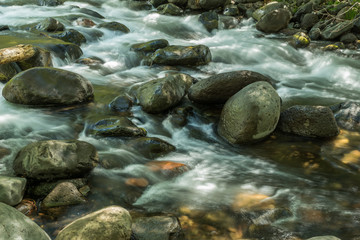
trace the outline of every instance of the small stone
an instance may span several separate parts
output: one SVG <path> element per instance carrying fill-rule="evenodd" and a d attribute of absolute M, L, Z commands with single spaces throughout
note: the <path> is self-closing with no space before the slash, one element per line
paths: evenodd
<path fill-rule="evenodd" d="M 69 182 L 64 182 L 59 184 L 58 184 L 46 197 L 42 202 L 41 206 L 44 208 L 48 208 L 73 205 L 84 203 L 87 201 L 83 198 L 83 196 L 78 190 L 75 185 Z"/>

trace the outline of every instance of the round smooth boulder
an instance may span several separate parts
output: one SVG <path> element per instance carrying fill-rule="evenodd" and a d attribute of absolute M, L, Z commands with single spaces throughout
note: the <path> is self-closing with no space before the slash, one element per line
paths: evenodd
<path fill-rule="evenodd" d="M 131 216 L 127 210 L 121 207 L 117 206 L 110 206 L 87 215 L 83 217 L 76 220 L 65 227 L 58 235 L 55 240 L 65 240 L 72 239 L 91 240 L 95 239 L 118 240 L 130 240 L 132 229 L 131 231 L 132 220 Z"/>
<path fill-rule="evenodd" d="M 86 142 L 75 140 L 48 140 L 46 141 L 42 141 L 31 143 L 20 150 L 14 161 L 13 168 L 16 174 L 24 177 L 40 180 L 47 180 L 64 178 L 79 177 L 86 175 L 98 164 L 98 157 L 97 152 L 94 146 Z"/>
<path fill-rule="evenodd" d="M 29 218 L 22 213 L 16 209 L 6 204 L 0 202 L 0 239 L 33 240 L 50 240 L 51 238 L 47 235 L 45 231 L 41 229 L 38 225 Z"/>
<path fill-rule="evenodd" d="M 0 176 L 0 202 L 13 206 L 21 202 L 22 199 L 24 194 L 26 183 L 27 182 L 25 178 L 12 177 L 4 176 Z"/>
<path fill-rule="evenodd" d="M 261 31 L 267 33 L 276 33 L 283 29 L 287 27 L 291 18 L 291 13 L 288 9 L 280 8 L 282 9 L 277 9 L 273 11 L 268 13 L 262 17 L 256 25 L 256 28 Z"/>
<path fill-rule="evenodd" d="M 79 74 L 60 69 L 45 67 L 39 67 L 35 68 L 32 68 L 22 72 L 13 77 L 4 87 L 2 93 L 3 97 L 8 101 L 13 103 L 29 105 L 52 106 L 57 106 L 77 104 L 87 102 L 93 99 L 93 88 L 90 82 Z"/>
<path fill-rule="evenodd" d="M 280 98 L 274 88 L 268 83 L 264 81 L 261 81 L 250 84 L 231 97 L 225 104 L 223 108 L 217 130 L 219 134 L 230 143 L 235 144 L 244 144 L 257 142 L 272 133 L 276 127 L 280 116 Z"/>
<path fill-rule="evenodd" d="M 195 102 L 207 104 L 221 104 L 226 102 L 229 98 L 248 85 L 255 82 L 259 81 L 263 81 L 271 83 L 271 79 L 259 73 L 251 71 L 244 70 L 242 71 L 236 71 L 218 74 L 202 80 L 198 82 L 190 87 L 188 95 L 189 99 Z"/>
<path fill-rule="evenodd" d="M 319 138 L 332 137 L 339 135 L 339 130 L 334 117 L 333 113 L 329 107 L 321 106 L 313 106 L 297 105 L 292 107 L 291 107 L 281 113 L 279 124 L 279 129 L 285 132 L 294 134 L 306 137 L 321 137 Z"/>

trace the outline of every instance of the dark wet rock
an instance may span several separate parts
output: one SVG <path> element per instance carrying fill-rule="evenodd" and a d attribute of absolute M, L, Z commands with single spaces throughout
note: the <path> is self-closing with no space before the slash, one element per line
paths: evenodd
<path fill-rule="evenodd" d="M 116 206 L 110 206 L 108 207 L 89 214 L 76 220 L 68 225 L 57 235 L 56 240 L 80 239 L 83 240 L 106 239 L 111 240 L 130 240 L 132 220 L 130 215 L 128 211 L 122 207 Z"/>
<path fill-rule="evenodd" d="M 189 167 L 186 165 L 181 163 L 169 161 L 151 161 L 145 164 L 148 166 L 150 170 L 163 176 L 169 178 L 178 176 L 188 171 L 189 171 Z"/>
<path fill-rule="evenodd" d="M 0 31 L 3 31 L 10 30 L 9 26 L 7 25 L 0 25 Z"/>
<path fill-rule="evenodd" d="M 201 9 L 210 10 L 222 7 L 228 2 L 224 0 L 188 0 L 188 4 L 187 7 L 194 10 Z"/>
<path fill-rule="evenodd" d="M 31 57 L 27 59 L 17 62 L 17 64 L 20 68 L 23 72 L 24 71 L 31 68 L 38 67 L 51 67 L 53 66 L 52 59 L 50 51 L 40 48 L 36 47 L 34 56 Z"/>
<path fill-rule="evenodd" d="M 238 16 L 239 14 L 240 13 L 238 8 L 237 5 L 231 4 L 227 5 L 224 8 L 223 14 L 226 16 Z"/>
<path fill-rule="evenodd" d="M 26 183 L 27 182 L 25 178 L 11 177 L 4 176 L 0 176 L 0 202 L 13 206 L 21 202 L 22 199 L 24 194 Z"/>
<path fill-rule="evenodd" d="M 358 18 L 354 20 L 353 28 L 350 30 L 354 33 L 360 34 L 360 18 Z"/>
<path fill-rule="evenodd" d="M 307 15 L 306 13 L 301 21 L 301 28 L 307 30 L 311 29 L 318 21 L 319 23 L 319 18 L 317 14 L 313 13 L 308 13 Z"/>
<path fill-rule="evenodd" d="M 328 236 L 318 236 L 306 239 L 309 240 L 342 240 L 334 236 L 326 235 Z"/>
<path fill-rule="evenodd" d="M 149 181 L 147 179 L 143 178 L 128 178 L 125 180 L 125 184 L 128 186 L 132 187 L 145 188 L 149 185 Z"/>
<path fill-rule="evenodd" d="M 75 44 L 79 46 L 84 43 L 86 43 L 86 39 L 83 34 L 82 35 L 79 31 L 72 29 L 71 29 L 58 33 L 52 34 L 50 35 L 51 37 L 63 40 L 63 41 Z"/>
<path fill-rule="evenodd" d="M 166 15 L 179 16 L 183 14 L 183 10 L 179 7 L 172 3 L 167 3 L 162 5 L 161 5 L 157 7 L 158 13 L 161 14 Z"/>
<path fill-rule="evenodd" d="M 86 58 L 82 58 L 77 60 L 76 63 L 82 64 L 90 66 L 95 66 L 104 64 L 105 62 L 101 59 L 97 57 L 88 57 Z"/>
<path fill-rule="evenodd" d="M 16 209 L 25 215 L 29 217 L 35 215 L 36 211 L 37 213 L 37 208 L 36 201 L 32 199 L 23 199 L 19 204 L 15 206 Z"/>
<path fill-rule="evenodd" d="M 88 133 L 89 134 L 97 136 L 112 137 L 131 137 L 146 136 L 147 133 L 145 129 L 137 127 L 136 125 L 131 122 L 128 118 L 124 117 L 118 117 L 116 118 L 112 117 L 114 118 L 103 119 L 90 126 L 87 131 Z"/>
<path fill-rule="evenodd" d="M 109 107 L 112 111 L 117 112 L 126 112 L 130 110 L 133 105 L 133 100 L 127 95 L 120 95 L 122 96 L 117 96 L 115 99 L 110 102 Z"/>
<path fill-rule="evenodd" d="M 176 217 L 160 216 L 155 216 L 151 217 L 142 217 L 135 219 L 132 228 L 133 233 L 136 237 L 137 240 L 169 240 L 167 239 L 177 240 L 184 239 L 184 235 L 181 228 L 179 221 Z"/>
<path fill-rule="evenodd" d="M 328 25 L 324 30 L 322 33 L 322 37 L 326 40 L 331 40 L 335 39 L 340 36 L 352 29 L 354 25 L 354 21 L 352 21 L 348 20 L 350 21 L 345 21 L 338 23 L 334 25 Z"/>
<path fill-rule="evenodd" d="M 275 10 L 280 9 L 287 9 L 287 7 L 285 3 L 283 2 L 271 2 L 266 5 L 260 8 L 253 12 L 252 16 L 255 20 L 260 21 L 261 18 L 267 14 Z"/>
<path fill-rule="evenodd" d="M 265 81 L 271 83 L 270 78 L 266 77 L 259 73 L 245 70 L 237 71 L 218 74 L 202 80 L 191 86 L 188 93 L 189 99 L 195 102 L 202 103 L 221 104 L 226 102 L 229 98 L 248 85 L 255 82 L 260 81 Z"/>
<path fill-rule="evenodd" d="M 32 184 L 28 184 L 27 194 L 28 194 L 35 198 L 43 198 L 47 196 L 58 184 L 65 182 L 69 182 L 75 185 L 77 189 L 79 189 L 87 184 L 87 179 L 85 178 L 75 178 L 73 179 L 63 179 L 55 181 L 45 182 L 37 182 Z"/>
<path fill-rule="evenodd" d="M 145 1 L 127 1 L 127 2 L 126 6 L 130 9 L 135 11 L 139 11 L 150 10 L 152 9 L 152 5 L 149 2 Z"/>
<path fill-rule="evenodd" d="M 176 6 L 183 7 L 186 5 L 187 5 L 188 0 L 168 0 L 169 3 L 172 3 L 176 5 Z"/>
<path fill-rule="evenodd" d="M 163 39 L 157 39 L 146 42 L 140 43 L 139 43 L 131 45 L 131 50 L 137 52 L 141 52 L 145 54 L 150 53 L 152 53 L 159 49 L 169 46 L 169 42 L 167 40 Z"/>
<path fill-rule="evenodd" d="M 293 20 L 297 22 L 300 22 L 302 18 L 305 14 L 312 13 L 313 11 L 313 10 L 317 9 L 321 1 L 322 0 L 312 0 L 299 7 L 297 11 L 295 13 L 293 17 Z"/>
<path fill-rule="evenodd" d="M 78 74 L 61 69 L 51 68 L 42 68 L 32 68 L 18 74 L 7 83 L 3 89 L 2 94 L 5 99 L 10 102 L 15 103 L 29 105 L 37 105 L 46 106 L 57 105 L 55 106 L 64 105 L 69 105 L 83 103 L 87 102 L 93 99 L 93 87 L 89 81 Z"/>
<path fill-rule="evenodd" d="M 233 144 L 243 144 L 256 142 L 266 137 L 274 131 L 278 122 L 280 114 L 280 98 L 272 86 L 268 83 L 264 81 L 260 81 L 251 84 L 245 87 L 229 99 L 225 104 L 221 114 L 220 121 L 218 125 L 218 133 L 229 142 Z"/>
<path fill-rule="evenodd" d="M 351 33 L 347 33 L 347 34 L 342 35 L 340 39 L 340 41 L 344 43 L 345 44 L 355 43 L 358 39 L 355 34 Z"/>
<path fill-rule="evenodd" d="M 360 131 L 360 103 L 352 102 L 344 102 L 346 103 L 341 103 L 338 107 L 337 111 L 335 113 L 335 118 L 338 125 L 342 128 L 352 131 Z"/>
<path fill-rule="evenodd" d="M 64 31 L 65 27 L 62 23 L 57 20 L 53 18 L 50 17 L 45 19 L 35 26 L 35 28 L 41 31 L 53 32 L 60 31 Z"/>
<path fill-rule="evenodd" d="M 13 168 L 16 174 L 28 178 L 40 180 L 48 180 L 66 178 L 81 177 L 89 173 L 98 163 L 98 157 L 97 152 L 94 146 L 86 142 L 74 140 L 49 140 L 47 141 L 41 141 L 32 143 L 21 149 L 15 158 Z"/>
<path fill-rule="evenodd" d="M 190 66 L 205 65 L 211 61 L 211 54 L 210 49 L 206 46 L 202 45 L 190 46 L 178 46 L 172 45 L 156 51 L 151 55 L 151 59 L 152 63 L 156 64 L 167 65 L 177 65 Z"/>
<path fill-rule="evenodd" d="M 318 40 L 321 36 L 321 30 L 318 28 L 314 28 L 314 27 L 310 30 L 309 35 L 310 39 L 313 40 Z"/>
<path fill-rule="evenodd" d="M 218 14 L 214 11 L 208 11 L 210 12 L 205 12 L 200 15 L 198 19 L 204 26 L 209 32 L 210 32 L 215 29 L 218 29 L 219 25 L 219 18 Z"/>
<path fill-rule="evenodd" d="M 61 5 L 66 1 L 64 0 L 38 0 L 39 4 L 39 5 L 44 6 L 57 6 Z"/>
<path fill-rule="evenodd" d="M 299 238 L 295 233 L 289 232 L 285 230 L 275 226 L 268 224 L 264 225 L 260 225 L 252 224 L 248 229 L 247 233 L 246 235 L 252 238 L 261 239 L 265 237 L 265 235 L 267 240 L 277 240 L 281 239 L 292 240 L 298 240 Z"/>
<path fill-rule="evenodd" d="M 47 235 L 45 231 L 41 229 L 38 225 L 29 218 L 16 209 L 6 204 L 0 202 L 0 235 L 2 239 L 9 239 L 43 240 L 50 240 L 51 238 Z"/>
<path fill-rule="evenodd" d="M 223 26 L 223 29 L 233 29 L 237 28 L 241 20 L 237 17 L 227 16 L 224 15 L 219 17 L 220 24 Z"/>
<path fill-rule="evenodd" d="M 339 135 L 339 130 L 332 112 L 329 107 L 319 106 L 311 106 L 297 105 L 287 109 L 283 112 L 281 114 L 280 120 L 278 125 L 279 129 L 285 132 L 307 137 L 333 137 Z"/>
<path fill-rule="evenodd" d="M 187 124 L 188 120 L 187 121 L 188 116 L 192 113 L 193 108 L 190 106 L 182 106 L 175 108 L 171 113 L 170 117 L 170 121 L 174 127 L 183 127 Z"/>
<path fill-rule="evenodd" d="M 170 74 L 166 76 L 167 77 L 152 80 L 141 85 L 137 90 L 136 95 L 140 105 L 141 105 L 143 110 L 150 113 L 157 113 L 165 111 L 179 103 L 185 95 L 192 84 L 192 77 L 188 75 L 184 74 Z"/>
<path fill-rule="evenodd" d="M 172 145 L 158 138 L 152 137 L 141 137 L 132 140 L 128 142 L 128 146 L 132 148 L 135 152 L 137 152 L 141 154 L 147 158 L 154 159 L 165 155 L 171 152 L 176 150 L 176 148 Z"/>
<path fill-rule="evenodd" d="M 150 3 L 156 8 L 161 5 L 168 3 L 168 1 L 166 0 L 150 0 Z"/>
<path fill-rule="evenodd" d="M 264 15 L 259 21 L 256 25 L 257 29 L 266 33 L 276 33 L 281 30 L 287 27 L 289 22 L 291 18 L 291 14 L 289 10 L 285 9 L 281 8 L 283 9 L 278 9 L 270 12 Z"/>
<path fill-rule="evenodd" d="M 101 19 L 102 19 L 106 18 L 97 12 L 90 9 L 84 8 L 80 8 L 76 10 L 79 11 L 77 12 L 83 13 L 87 15 Z"/>
<path fill-rule="evenodd" d="M 304 48 L 310 45 L 310 37 L 306 34 L 303 32 L 299 32 L 295 34 L 294 33 L 291 43 L 291 45 L 296 48 Z"/>
<path fill-rule="evenodd" d="M 0 64 L 0 82 L 4 82 L 3 83 L 7 82 L 19 72 L 22 71 L 16 63 L 9 63 L 7 64 Z"/>
<path fill-rule="evenodd" d="M 73 205 L 79 204 L 87 202 L 86 201 L 83 196 L 78 190 L 75 185 L 70 182 L 64 182 L 58 184 L 45 198 L 42 202 L 41 205 L 42 208 L 48 208 Z"/>
<path fill-rule="evenodd" d="M 96 26 L 99 28 L 103 28 L 113 31 L 121 32 L 125 33 L 129 33 L 130 31 L 125 25 L 118 22 L 104 22 L 106 23 L 102 23 Z"/>
<path fill-rule="evenodd" d="M 94 26 L 97 24 L 90 19 L 86 18 L 79 18 L 76 20 L 76 24 L 80 26 L 89 28 Z"/>

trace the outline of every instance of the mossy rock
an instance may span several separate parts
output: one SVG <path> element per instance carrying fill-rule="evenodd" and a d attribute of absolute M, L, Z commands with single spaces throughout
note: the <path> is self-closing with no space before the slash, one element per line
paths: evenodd
<path fill-rule="evenodd" d="M 159 49 L 169 46 L 169 42 L 167 40 L 163 39 L 155 39 L 157 40 L 152 40 L 147 42 L 141 43 L 139 43 L 131 45 L 131 49 L 132 51 L 141 52 L 146 54 L 148 53 L 152 53 Z"/>
<path fill-rule="evenodd" d="M 18 64 L 18 65 L 22 71 L 35 67 L 53 67 L 51 55 L 50 51 L 40 48 L 36 47 L 34 56 L 25 60 L 16 63 Z"/>
<path fill-rule="evenodd" d="M 96 26 L 99 28 L 104 28 L 112 31 L 116 31 L 125 33 L 129 33 L 130 31 L 125 25 L 117 22 L 104 22 L 106 23 L 102 23 Z"/>
<path fill-rule="evenodd" d="M 218 29 L 219 25 L 219 18 L 218 14 L 214 11 L 209 11 L 211 12 L 205 12 L 200 15 L 198 19 L 198 21 L 202 23 L 206 29 L 210 32 L 215 29 Z"/>
<path fill-rule="evenodd" d="M 62 23 L 57 20 L 53 18 L 50 17 L 45 19 L 35 26 L 35 27 L 37 30 L 51 32 L 62 31 L 66 28 L 65 27 Z"/>
<path fill-rule="evenodd" d="M 168 4 L 164 4 L 157 7 L 158 13 L 161 14 L 166 15 L 179 16 L 183 14 L 183 10 L 179 7 L 172 3 L 166 3 Z"/>
<path fill-rule="evenodd" d="M 0 82 L 6 82 L 8 81 L 20 71 L 19 66 L 16 65 L 16 63 L 10 63 L 6 64 L 1 64 L 0 67 Z"/>
<path fill-rule="evenodd" d="M 129 141 L 127 145 L 133 149 L 133 151 L 140 153 L 142 155 L 147 158 L 152 159 L 163 156 L 171 152 L 176 150 L 175 146 L 172 145 L 158 138 L 152 137 L 140 137 Z"/>
<path fill-rule="evenodd" d="M 82 35 L 79 31 L 72 29 L 71 29 L 58 33 L 52 34 L 50 35 L 51 37 L 63 40 L 63 41 L 75 44 L 79 46 L 84 43 L 86 43 L 86 39 L 83 34 Z"/>

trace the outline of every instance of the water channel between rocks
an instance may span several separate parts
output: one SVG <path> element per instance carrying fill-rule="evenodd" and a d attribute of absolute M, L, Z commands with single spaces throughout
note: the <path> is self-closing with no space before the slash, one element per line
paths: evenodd
<path fill-rule="evenodd" d="M 184 163 L 190 167 L 190 171 L 170 180 L 163 180 L 143 166 L 148 160 L 124 147 L 122 140 L 87 137 L 83 130 L 90 119 L 110 116 L 107 104 L 118 95 L 141 83 L 163 76 L 167 73 L 177 70 L 200 79 L 219 73 L 240 70 L 251 70 L 271 77 L 276 84 L 277 91 L 285 105 L 303 104 L 322 105 L 331 105 L 349 100 L 359 102 L 360 90 L 360 63 L 358 59 L 340 56 L 334 53 L 294 49 L 275 35 L 260 37 L 252 20 L 244 20 L 234 29 L 221 29 L 211 34 L 197 21 L 198 15 L 178 17 L 165 16 L 149 11 L 133 11 L 125 7 L 125 2 L 110 0 L 101 0 L 103 4 L 96 7 L 84 2 L 68 2 L 55 8 L 30 5 L 5 7 L 0 5 L 0 24 L 16 26 L 39 22 L 46 17 L 64 18 L 63 24 L 82 31 L 68 19 L 71 4 L 97 11 L 109 21 L 117 21 L 126 25 L 131 32 L 127 34 L 118 34 L 102 29 L 104 36 L 81 45 L 85 57 L 95 56 L 105 60 L 102 68 L 93 68 L 53 57 L 54 66 L 78 73 L 90 80 L 95 87 L 95 101 L 87 106 L 70 109 L 31 108 L 10 103 L 0 96 L 0 148 L 11 149 L 11 154 L 0 160 L 0 174 L 12 174 L 12 162 L 17 152 L 30 142 L 49 139 L 77 139 L 86 141 L 96 146 L 101 160 L 116 164 L 115 168 L 96 167 L 90 177 L 92 192 L 89 197 L 89 206 L 72 208 L 60 221 L 81 214 L 88 208 L 117 204 L 130 209 L 139 209 L 148 213 L 170 213 L 182 218 L 199 216 L 200 222 L 187 227 L 201 229 L 189 234 L 189 239 L 207 239 L 202 234 L 226 236 L 241 225 L 246 218 L 255 221 L 258 214 L 238 211 L 238 196 L 269 196 L 275 209 L 289 209 L 292 214 L 275 222 L 276 226 L 285 231 L 298 233 L 303 238 L 319 235 L 335 235 L 344 239 L 360 235 L 360 168 L 359 157 L 351 166 L 341 163 L 341 158 L 346 154 L 360 150 L 360 134 L 342 130 L 337 139 L 323 140 L 307 139 L 286 135 L 277 131 L 264 141 L 255 145 L 233 147 L 224 142 L 215 131 L 219 109 L 201 106 L 189 117 L 187 126 L 180 128 L 173 126 L 167 114 L 153 115 L 145 113 L 137 106 L 133 106 L 131 120 L 148 131 L 148 136 L 161 138 L 177 147 L 176 151 L 158 159 Z M 167 39 L 171 45 L 191 45 L 204 44 L 210 48 L 213 60 L 207 65 L 194 68 L 176 67 L 172 68 L 141 66 L 134 53 L 129 50 L 131 44 L 160 38 Z M 151 184 L 144 190 L 130 189 L 123 184 L 128 177 L 137 178 L 147 178 Z M 53 220 L 39 220 L 50 232 L 55 229 Z M 0 83 L 0 92 L 5 85 Z M 210 230 L 203 226 L 212 226 Z"/>

